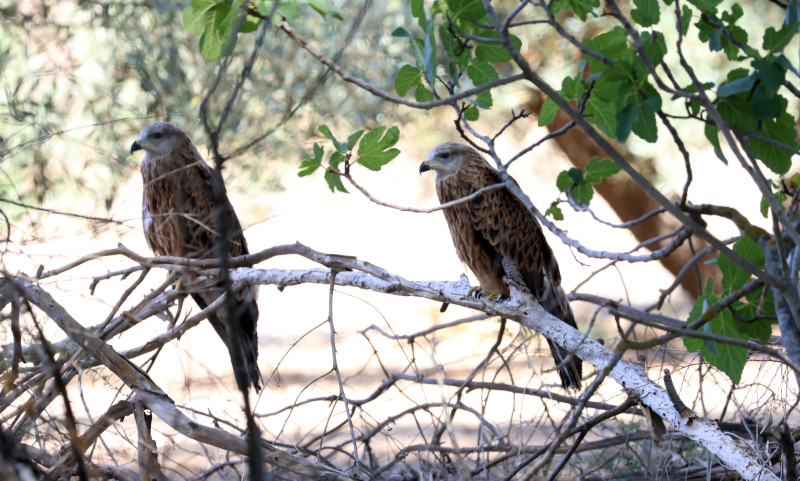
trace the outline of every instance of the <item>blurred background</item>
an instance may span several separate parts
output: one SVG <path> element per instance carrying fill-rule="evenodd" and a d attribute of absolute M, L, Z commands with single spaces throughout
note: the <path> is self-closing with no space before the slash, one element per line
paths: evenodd
<path fill-rule="evenodd" d="M 220 65 L 199 56 L 197 40 L 182 29 L 182 5 L 171 1 L 0 1 L 0 209 L 9 221 L 9 233 L 1 258 L 4 271 L 34 276 L 41 264 L 48 270 L 121 243 L 141 255 L 151 255 L 142 236 L 140 157 L 129 154 L 140 128 L 156 120 L 169 120 L 186 130 L 207 159 L 207 141 L 197 110 Z M 418 214 L 377 206 L 353 189 L 351 194 L 331 194 L 320 174 L 297 178 L 298 164 L 322 138 L 316 128 L 324 122 L 341 139 L 355 130 L 383 125 L 400 125 L 400 156 L 379 172 L 354 170 L 354 177 L 378 199 L 400 206 L 431 207 L 437 205 L 432 174 L 420 176 L 417 168 L 429 150 L 443 141 L 459 139 L 450 107 L 423 112 L 392 105 L 336 79 L 278 30 L 272 29 L 222 133 L 222 153 L 233 154 L 224 167 L 225 182 L 252 252 L 297 241 L 323 252 L 356 256 L 410 280 L 456 281 L 466 270 L 457 259 L 442 213 Z M 512 322 L 501 333 L 499 319 L 479 320 L 414 340 L 391 339 L 379 332 L 409 335 L 442 323 L 471 317 L 476 313 L 453 305 L 443 314 L 438 303 L 338 287 L 333 301 L 338 360 L 349 398 L 363 399 L 375 390 L 388 372 L 462 379 L 479 364 L 499 337 L 507 360 L 494 362 L 485 380 L 557 391 L 558 379 L 541 337 L 531 337 Z M 336 394 L 328 324 L 328 286 L 305 285 L 282 290 L 262 285 L 260 296 L 260 367 L 269 380 L 256 405 L 267 439 L 298 447 L 344 419 L 341 405 L 319 402 L 290 407 L 303 400 Z M 415 24 L 404 1 L 334 2 L 345 20 L 325 20 L 306 6 L 292 28 L 348 72 L 390 93 L 398 66 L 409 59 L 408 40 L 389 36 L 395 28 Z M 223 419 L 243 426 L 227 352 L 207 322 L 160 350 L 149 372 L 153 380 L 206 424 Z M 575 289 L 641 307 L 653 304 L 675 274 L 659 263 L 616 264 L 595 275 L 608 261 L 584 257 L 547 232 L 568 292 Z M 95 277 L 132 266 L 126 258 L 106 257 L 80 266 L 41 284 L 85 326 L 99 324 L 133 280 L 116 277 L 100 282 L 92 295 L 89 288 Z M 693 201 L 735 206 L 751 220 L 763 220 L 758 211 L 760 196 L 739 168 L 721 166 L 699 131 L 680 131 L 694 158 Z M 521 443 L 545 440 L 570 406 L 510 393 L 469 393 L 493 421 L 508 427 L 522 422 L 527 428 L 510 436 Z M 542 212 L 557 198 L 556 175 L 573 165 L 562 146 L 549 140 L 513 164 L 509 171 Z M 667 135 L 654 144 L 632 141 L 625 148 L 642 172 L 667 196 L 679 196 L 685 177 L 682 159 Z M 579 59 L 574 48 L 549 31 L 533 29 L 522 45 L 524 54 L 548 81 L 576 74 Z M 640 241 L 628 231 L 602 226 L 565 206 L 558 226 L 591 250 L 629 251 Z M 356 421 L 364 429 L 414 405 L 449 397 L 443 388 L 408 385 L 395 389 L 360 412 Z M 129 394 L 104 369 L 92 368 L 82 374 L 83 384 L 71 383 L 69 392 L 86 407 L 79 417 Z M 495 106 L 474 126 L 484 134 L 494 134 L 515 109 L 536 110 L 540 96 L 520 83 L 495 92 Z M 164 464 L 179 472 L 198 470 L 209 458 L 221 463 L 224 453 L 211 453 L 160 425 Z M 440 412 L 433 406 L 426 416 L 400 418 L 375 447 L 379 456 L 394 456 L 400 447 L 426 442 L 419 425 L 436 425 Z M 498 151 L 505 159 L 548 133 L 532 115 L 515 123 L 498 141 Z M 212 120 L 216 119 L 255 38 L 241 36 L 218 96 L 211 99 Z M 167 324 L 153 317 L 110 343 L 119 351 L 136 346 L 163 332 Z M 667 298 L 661 313 L 680 319 L 687 315 L 697 291 L 679 289 Z M 560 21 L 578 39 L 606 28 L 603 18 L 584 23 L 565 17 Z M 646 361 L 656 373 L 686 352 L 679 340 L 673 353 L 668 345 Z M 616 321 L 604 313 L 595 318 L 591 337 L 618 338 Z M 314 268 L 309 261 L 286 256 L 260 264 L 258 268 Z M 618 207 L 599 197 L 591 205 L 600 218 L 619 223 Z M 134 303 L 164 280 L 164 272 L 152 272 L 128 302 Z M 135 451 L 118 431 L 102 456 Z M 574 306 L 579 328 L 587 326 L 596 306 L 576 302 Z M 473 444 L 481 423 L 458 419 L 466 445 Z M 618 404 L 624 400 L 615 384 L 598 394 L 603 401 Z M 721 223 L 710 227 L 721 238 L 737 234 L 733 226 Z M 741 400 L 757 404 L 765 392 L 755 385 Z M 708 410 L 723 403 L 726 390 L 708 395 Z M 51 341 L 64 339 L 55 326 L 45 324 Z M 780 17 L 762 1 L 763 18 Z M 713 78 L 715 65 L 706 62 L 703 78 Z M 54 402 L 46 414 L 57 419 L 61 408 Z M 782 376 L 758 364 L 762 376 Z M 591 148 L 580 139 L 572 139 L 573 146 Z M 199 310 L 188 300 L 183 309 Z M 347 440 L 341 430 L 332 439 Z"/>

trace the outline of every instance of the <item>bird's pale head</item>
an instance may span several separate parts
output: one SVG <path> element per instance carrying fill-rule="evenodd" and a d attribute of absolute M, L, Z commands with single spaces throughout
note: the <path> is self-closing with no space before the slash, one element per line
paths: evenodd
<path fill-rule="evenodd" d="M 162 121 L 153 123 L 144 128 L 140 133 L 137 139 L 131 146 L 131 153 L 139 150 L 143 150 L 154 157 L 161 157 L 166 156 L 177 150 L 188 141 L 188 137 L 186 133 L 174 124 Z"/>
<path fill-rule="evenodd" d="M 452 176 L 458 174 L 465 161 L 469 158 L 476 156 L 480 159 L 480 155 L 471 147 L 465 144 L 454 142 L 446 142 L 434 148 L 420 166 L 420 173 L 430 170 L 435 171 L 437 180 L 444 179 Z"/>

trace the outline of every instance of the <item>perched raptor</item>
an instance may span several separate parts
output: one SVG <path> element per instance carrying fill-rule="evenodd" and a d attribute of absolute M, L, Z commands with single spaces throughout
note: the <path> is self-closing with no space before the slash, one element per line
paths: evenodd
<path fill-rule="evenodd" d="M 536 219 L 520 200 L 504 187 L 487 191 L 468 201 L 443 210 L 458 256 L 475 274 L 484 293 L 508 296 L 510 291 L 502 279 L 505 274 L 504 263 L 514 272 L 548 312 L 572 326 L 576 325 L 570 305 L 562 288 L 559 267 Z M 442 204 L 468 196 L 485 187 L 502 182 L 498 172 L 489 165 L 477 151 L 463 143 L 447 142 L 434 148 L 420 167 L 420 173 L 430 170 L 436 171 L 436 191 Z M 566 363 L 568 351 L 548 340 L 553 357 L 559 367 L 559 372 L 564 388 L 580 388 L 582 372 L 582 361 L 573 355 Z"/>
<path fill-rule="evenodd" d="M 199 259 L 215 257 L 215 243 L 219 241 L 220 233 L 216 228 L 222 215 L 229 221 L 229 255 L 233 257 L 248 254 L 248 248 L 238 219 L 228 199 L 219 173 L 206 164 L 186 133 L 170 122 L 156 122 L 145 127 L 131 147 L 131 153 L 143 149 L 145 153 L 141 166 L 143 181 L 143 221 L 145 237 L 149 246 L 155 254 Z M 257 323 L 258 317 L 257 286 L 251 286 L 235 292 L 237 309 L 231 314 L 224 307 L 208 317 L 209 321 L 228 348 L 231 360 L 236 363 L 229 336 L 238 336 L 249 381 L 258 391 L 261 379 L 257 363 L 258 354 Z M 221 288 L 213 287 L 191 295 L 199 306 L 204 309 L 224 292 Z"/>

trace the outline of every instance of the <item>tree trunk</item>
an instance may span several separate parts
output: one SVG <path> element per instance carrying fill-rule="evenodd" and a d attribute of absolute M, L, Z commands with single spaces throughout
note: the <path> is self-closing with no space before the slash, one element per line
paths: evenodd
<path fill-rule="evenodd" d="M 607 179 L 593 187 L 604 198 L 620 219 L 624 222 L 638 218 L 660 207 L 658 203 L 652 199 L 627 176 L 619 175 Z M 573 165 L 579 168 L 585 168 L 593 156 L 604 157 L 606 153 L 578 128 L 573 128 L 554 139 Z M 629 227 L 630 232 L 641 242 L 666 234 L 678 228 L 681 224 L 665 213 L 653 217 L 645 221 Z M 676 277 L 697 252 L 708 246 L 707 242 L 693 235 L 689 240 L 671 254 L 659 261 Z M 694 297 L 701 293 L 704 280 L 710 277 L 719 278 L 719 270 L 712 265 L 705 265 L 705 261 L 715 256 L 716 252 L 711 252 L 698 261 L 692 271 L 685 275 L 681 282 L 681 286 Z M 554 120 L 547 128 L 552 132 L 561 128 L 569 122 L 570 118 L 563 110 L 559 110 Z M 524 107 L 530 112 L 539 115 L 543 102 L 539 94 L 534 94 Z M 647 170 L 648 160 L 632 158 L 631 163 Z M 664 246 L 668 240 L 650 244 L 647 248 L 652 251 Z M 620 150 L 624 152 L 623 146 L 618 146 Z"/>

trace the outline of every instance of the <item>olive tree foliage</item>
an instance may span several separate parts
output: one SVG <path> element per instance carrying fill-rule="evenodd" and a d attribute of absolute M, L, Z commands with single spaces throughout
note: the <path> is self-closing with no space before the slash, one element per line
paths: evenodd
<path fill-rule="evenodd" d="M 55 2 L 36 0 L 29 2 L 3 1 L 0 38 L 0 161 L 6 181 L 2 182 L 3 211 L 13 217 L 26 213 L 35 220 L 37 212 L 7 203 L 12 202 L 43 208 L 59 205 L 62 211 L 92 213 L 104 218 L 116 199 L 121 184 L 131 177 L 137 167 L 129 151 L 131 140 L 142 127 L 155 120 L 170 120 L 184 127 L 201 146 L 204 136 L 197 107 L 216 74 L 216 65 L 203 59 L 192 34 L 183 29 L 183 5 L 170 1 Z M 362 95 L 352 95 L 331 80 L 328 71 L 318 64 L 297 61 L 298 46 L 283 41 L 275 31 L 269 31 L 264 42 L 263 55 L 255 65 L 227 121 L 226 154 L 237 159 L 229 166 L 235 169 L 244 189 L 280 188 L 280 175 L 263 175 L 266 165 L 280 173 L 282 165 L 296 156 L 295 147 L 313 134 L 312 128 L 297 122 L 287 129 L 286 123 L 312 110 L 333 124 L 345 121 L 346 126 L 385 114 L 385 110 Z M 371 32 L 377 37 L 384 28 L 383 22 L 395 15 L 392 6 L 381 3 L 366 10 L 362 5 L 344 5 L 341 9 L 348 21 L 325 22 L 307 5 L 298 10 L 299 19 L 309 19 L 307 31 L 299 29 L 308 39 L 334 44 L 331 55 L 346 58 L 355 55 L 366 59 L 354 72 L 388 76 L 387 66 L 394 65 L 393 54 L 367 55 L 372 45 L 353 42 L 356 32 Z M 248 48 L 256 40 L 252 37 L 241 40 L 230 56 L 235 67 L 244 64 Z M 238 77 L 233 74 L 221 79 L 221 91 L 231 90 Z"/>
<path fill-rule="evenodd" d="M 16 190 L 4 197 L 39 204 L 71 182 L 85 182 L 88 175 L 121 176 L 133 167 L 124 160 L 130 137 L 151 115 L 197 125 L 194 137 L 199 145 L 204 135 L 214 166 L 262 172 L 265 158 L 291 150 L 300 176 L 321 176 L 333 192 L 356 192 L 386 208 L 428 213 L 436 209 L 392 206 L 358 180 L 381 171 L 398 156 L 398 141 L 412 129 L 394 124 L 388 106 L 404 106 L 403 115 L 410 121 L 445 114 L 456 122 L 446 124 L 495 164 L 505 185 L 577 258 L 605 259 L 608 263 L 653 263 L 698 235 L 716 252 L 721 281 L 701 280 L 706 287 L 684 319 L 663 306 L 680 283 L 652 287 L 660 292 L 650 306 L 608 298 L 578 288 L 569 295 L 595 313 L 574 329 L 545 312 L 526 291 L 511 283 L 511 298 L 499 302 L 470 296 L 466 282 L 408 280 L 356 256 L 321 253 L 301 244 L 272 246 L 235 259 L 145 258 L 123 246 L 81 257 L 60 267 L 43 266 L 35 274 L 4 275 L 0 283 L 3 323 L 10 326 L 1 394 L 2 428 L 23 440 L 24 454 L 0 446 L 1 468 L 27 457 L 48 479 L 92 474 L 114 479 L 167 479 L 172 469 L 184 474 L 189 468 L 163 455 L 154 436 L 156 418 L 169 437 L 176 432 L 200 446 L 210 465 L 198 478 L 239 477 L 240 455 L 247 457 L 254 478 L 326 477 L 336 479 L 513 479 L 561 474 L 608 479 L 621 474 L 728 477 L 732 470 L 744 479 L 796 479 L 796 376 L 800 371 L 798 274 L 797 181 L 790 173 L 797 147 L 797 1 L 748 4 L 715 0 L 635 0 L 631 5 L 597 0 L 528 1 L 419 0 L 379 6 L 368 1 L 338 5 L 320 0 L 194 0 L 184 6 L 171 3 L 76 3 L 68 16 L 49 4 L 3 5 L 13 20 L 2 37 L 7 115 L 2 126 L 4 170 Z M 244 391 L 246 421 L 178 403 L 148 375 L 163 347 L 176 341 L 217 309 L 224 308 L 224 296 L 199 313 L 184 314 L 182 300 L 205 282 L 224 281 L 231 290 L 243 284 L 277 285 L 281 289 L 310 283 L 326 286 L 332 367 L 308 384 L 309 389 L 329 374 L 336 381 L 324 397 L 308 394 L 305 387 L 285 406 L 251 409 Z M 358 332 L 373 352 L 364 363 L 381 381 L 354 395 L 361 372 L 343 372 L 338 361 L 335 298 L 340 286 L 479 310 L 479 315 L 415 332 L 389 332 L 373 325 Z M 612 252 L 593 247 L 593 240 L 573 238 L 559 224 L 569 210 L 606 224 L 593 212 L 594 186 L 613 176 L 629 176 L 661 206 L 645 217 L 669 216 L 679 221 L 662 249 L 643 253 L 633 244 Z M 583 169 L 567 169 L 552 180 L 562 195 L 540 213 L 507 171 L 511 163 L 529 162 L 549 139 L 577 128 L 606 155 L 589 161 Z M 101 282 L 124 282 L 124 292 L 106 317 L 92 324 L 67 311 L 49 291 L 79 266 L 113 256 L 131 263 L 131 267 L 94 276 L 91 289 Z M 742 206 L 693 202 L 702 147 L 709 146 L 721 168 L 743 170 L 761 197 L 761 218 L 746 218 Z M 582 392 L 564 392 L 520 380 L 530 378 L 532 331 L 555 341 L 586 362 Z M 492 344 L 474 354 L 466 374 L 437 363 L 429 367 L 420 352 L 436 351 L 436 336 L 453 336 L 490 316 L 499 319 Z M 86 430 L 73 410 L 69 386 L 82 370 L 103 364 L 109 382 L 125 399 L 91 415 Z M 620 143 L 669 145 L 662 163 L 685 180 L 675 192 L 645 178 L 617 148 Z M 73 59 L 76 70 L 47 76 L 35 63 L 22 62 L 30 52 L 59 53 L 59 47 L 89 32 L 117 40 L 100 45 L 84 40 L 86 53 Z M 137 472 L 112 460 L 98 462 L 89 448 L 112 428 L 135 440 Z M 260 433 L 258 426 L 320 404 L 330 407 L 318 418 L 304 417 L 309 429 L 300 440 L 278 433 Z M 497 148 L 513 132 L 548 125 L 561 110 L 572 120 L 556 130 L 523 145 L 514 155 L 500 155 Z M 126 349 L 112 349 L 109 343 L 150 317 L 168 320 L 167 328 L 148 341 Z M 115 145 L 116 153 L 99 163 L 67 162 L 71 149 L 52 156 L 56 140 L 69 139 L 79 153 L 83 145 Z M 505 112 L 505 92 L 535 89 L 547 98 L 536 120 L 518 108 Z M 302 257 L 316 266 L 297 270 L 261 268 L 258 264 L 280 256 Z M 617 329 L 617 338 L 601 342 L 588 336 L 601 314 Z M 104 83 L 87 83 L 84 68 L 91 53 L 106 51 L 99 70 Z M 282 127 L 309 103 L 319 121 L 295 125 L 293 137 Z M 723 238 L 707 228 L 707 219 L 722 218 L 735 227 L 736 236 Z M 152 271 L 170 270 L 160 286 L 143 293 L 136 289 Z M 764 392 L 766 410 L 739 403 L 741 390 Z M 672 378 L 696 372 L 697 386 L 678 392 Z M 704 392 L 728 394 L 720 410 L 707 409 Z M 51 342 L 42 328 L 45 319 L 67 337 Z M 192 272 L 178 290 L 169 288 L 182 272 Z M 646 326 L 656 334 L 642 342 L 636 327 Z M 54 38 L 24 34 L 52 27 Z M 63 126 L 90 126 L 90 135 Z M 322 181 L 308 179 L 309 188 L 324 188 Z M 58 398 L 63 407 L 56 415 L 49 415 Z M 113 187 L 97 194 L 113 199 Z M 401 352 L 402 367 L 389 359 Z M 681 275 L 693 275 L 692 260 Z"/>

